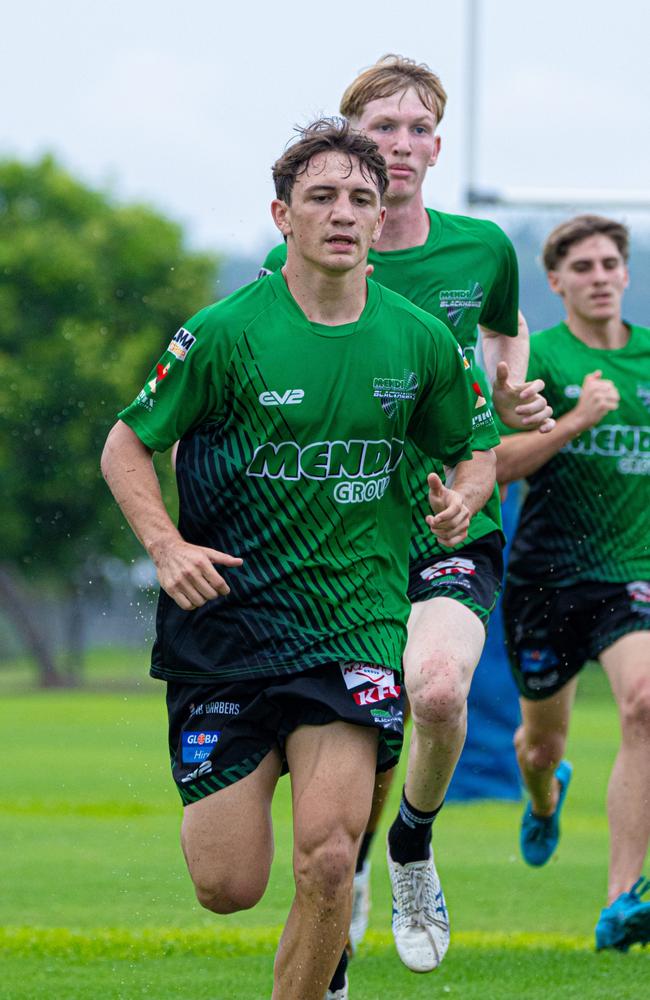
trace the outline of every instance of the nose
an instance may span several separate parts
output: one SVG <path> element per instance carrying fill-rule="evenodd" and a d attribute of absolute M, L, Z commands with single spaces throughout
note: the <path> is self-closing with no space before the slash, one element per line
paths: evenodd
<path fill-rule="evenodd" d="M 393 135 L 393 152 L 397 155 L 405 156 L 411 154 L 411 137 L 408 128 L 404 127 L 396 129 Z"/>
<path fill-rule="evenodd" d="M 355 221 L 355 217 L 352 208 L 350 197 L 346 192 L 341 192 L 334 202 L 332 208 L 332 221 L 334 221 L 339 225 L 352 225 Z"/>

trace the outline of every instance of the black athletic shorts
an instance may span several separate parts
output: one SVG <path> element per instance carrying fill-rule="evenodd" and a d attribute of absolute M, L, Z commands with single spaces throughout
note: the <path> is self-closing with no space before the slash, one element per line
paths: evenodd
<path fill-rule="evenodd" d="M 168 681 L 169 747 L 173 777 L 185 806 L 236 782 L 252 772 L 273 748 L 278 748 L 286 771 L 285 743 L 288 736 L 301 725 L 317 726 L 339 721 L 377 729 L 379 733 L 377 771 L 389 770 L 398 762 L 403 740 L 403 685 L 394 671 L 378 665 L 355 662 L 332 662 L 300 673 L 269 678 L 215 681 L 209 686 Z"/>
<path fill-rule="evenodd" d="M 503 535 L 496 530 L 458 549 L 458 555 L 452 553 L 412 563 L 409 568 L 408 596 L 412 604 L 438 597 L 448 597 L 466 606 L 478 616 L 486 629 L 490 615 L 495 606 L 500 593 L 503 574 Z"/>
<path fill-rule="evenodd" d="M 650 630 L 650 581 L 636 581 L 629 583 L 609 583 L 587 582 L 564 588 L 543 588 L 538 585 L 517 585 L 507 582 L 503 600 L 503 614 L 507 649 L 514 678 L 522 696 L 531 700 L 542 700 L 553 695 L 578 673 L 587 661 L 595 659 L 618 639 L 633 631 Z"/>

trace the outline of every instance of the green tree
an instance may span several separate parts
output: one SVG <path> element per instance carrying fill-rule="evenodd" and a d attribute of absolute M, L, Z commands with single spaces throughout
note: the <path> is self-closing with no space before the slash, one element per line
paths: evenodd
<path fill-rule="evenodd" d="M 146 206 L 117 204 L 108 194 L 88 188 L 65 172 L 50 156 L 34 164 L 0 161 L 0 455 L 3 507 L 0 523 L 0 597 L 12 621 L 39 662 L 42 684 L 59 684 L 63 678 L 23 594 L 26 585 L 52 580 L 71 596 L 79 592 L 80 582 L 108 551 L 130 559 L 138 550 L 99 474 L 99 458 L 105 436 L 117 413 L 140 389 L 144 374 L 186 316 L 213 299 L 218 263 L 213 256 L 187 252 L 180 227 Z M 70 646 L 80 646 L 72 628 Z"/>

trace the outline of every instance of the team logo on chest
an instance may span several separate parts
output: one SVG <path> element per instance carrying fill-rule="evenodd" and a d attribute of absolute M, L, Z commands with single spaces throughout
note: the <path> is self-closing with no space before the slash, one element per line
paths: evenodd
<path fill-rule="evenodd" d="M 458 326 L 468 309 L 480 309 L 483 303 L 484 292 L 482 287 L 478 282 L 474 282 L 468 289 L 441 290 L 439 294 L 439 307 L 446 312 L 449 320 L 453 326 Z"/>
<path fill-rule="evenodd" d="M 418 379 L 415 372 L 409 372 L 405 370 L 402 379 L 390 378 L 373 378 L 373 397 L 380 399 L 382 408 L 388 417 L 392 418 L 396 415 L 400 400 L 415 400 L 418 387 Z"/>
<path fill-rule="evenodd" d="M 650 383 L 639 383 L 637 386 L 637 395 L 641 400 L 646 407 L 646 408 L 650 410 Z"/>

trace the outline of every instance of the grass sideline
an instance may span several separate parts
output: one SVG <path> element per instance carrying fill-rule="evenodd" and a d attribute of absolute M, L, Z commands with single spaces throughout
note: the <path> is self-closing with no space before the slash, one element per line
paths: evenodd
<path fill-rule="evenodd" d="M 289 782 L 282 779 L 275 804 L 276 856 L 267 893 L 256 909 L 228 918 L 217 918 L 197 906 L 178 846 L 180 805 L 168 775 L 163 687 L 147 680 L 120 686 L 108 655 L 103 653 L 92 673 L 93 691 L 5 693 L 0 709 L 6 759 L 0 803 L 0 831 L 7 859 L 0 898 L 0 998 L 30 1000 L 42 990 L 55 1000 L 130 1000 L 139 996 L 167 1000 L 261 1000 L 269 997 L 273 953 L 292 895 Z M 637 947 L 628 956 L 593 953 L 593 928 L 604 899 L 607 853 L 604 789 L 618 739 L 617 719 L 603 677 L 590 671 L 579 697 L 569 751 L 576 771 L 563 819 L 563 837 L 556 859 L 541 871 L 527 868 L 518 858 L 516 840 L 521 806 L 509 802 L 447 805 L 435 829 L 436 851 L 452 919 L 452 947 L 441 969 L 431 976 L 413 976 L 396 959 L 389 931 L 390 898 L 379 835 L 373 851 L 373 910 L 368 938 L 350 969 L 351 1000 L 418 1000 L 438 995 L 466 1000 L 551 1000 L 568 998 L 622 1000 L 642 996 L 649 955 Z"/>

